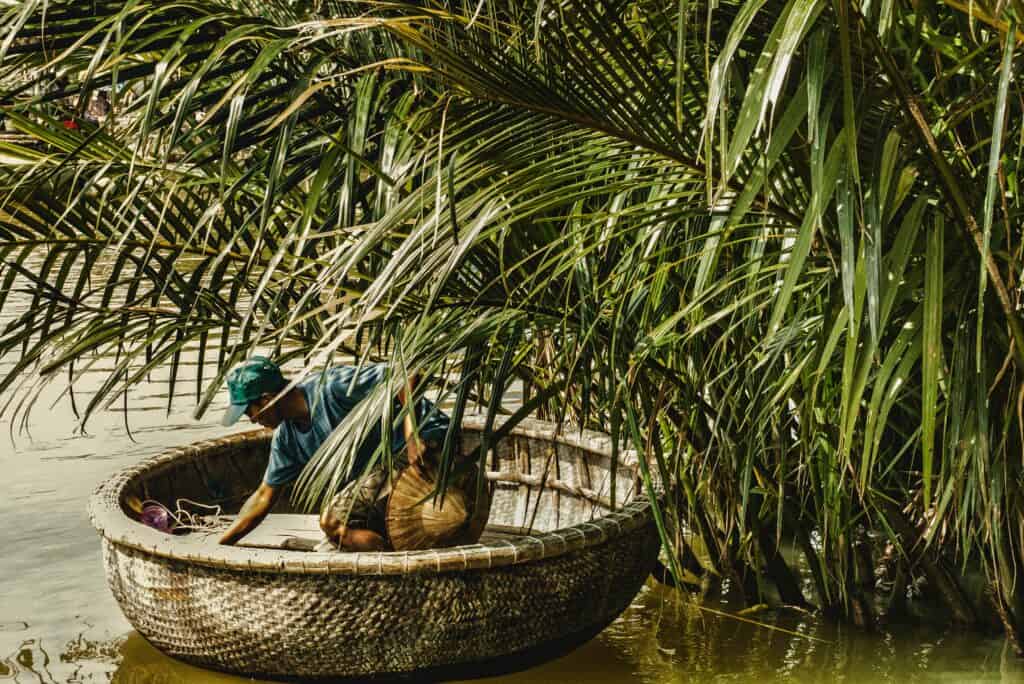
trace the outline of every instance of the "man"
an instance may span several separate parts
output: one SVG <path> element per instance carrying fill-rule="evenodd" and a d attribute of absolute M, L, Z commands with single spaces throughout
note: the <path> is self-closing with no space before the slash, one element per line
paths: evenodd
<path fill-rule="evenodd" d="M 361 367 L 337 367 L 307 377 L 283 394 L 278 396 L 289 384 L 275 363 L 256 355 L 231 371 L 227 380 L 230 402 L 222 423 L 227 426 L 236 422 L 244 413 L 254 422 L 274 430 L 268 465 L 261 485 L 246 501 L 232 525 L 221 535 L 220 544 L 234 544 L 258 525 L 272 509 L 283 488 L 295 480 L 320 446 L 353 408 L 384 378 L 386 366 L 382 364 Z M 350 472 L 354 475 L 332 499 L 320 517 L 320 526 L 330 543 L 347 550 L 380 550 L 386 548 L 384 520 L 390 475 L 380 464 L 363 478 L 359 478 L 381 441 L 380 428 L 378 424 L 360 446 Z M 426 450 L 442 444 L 450 419 L 425 399 L 415 405 L 419 435 L 414 432 L 412 417 L 406 414 L 402 428 L 392 434 L 392 445 L 400 463 L 404 451 L 410 464 L 419 464 Z M 405 406 L 404 390 L 399 396 L 400 403 Z"/>

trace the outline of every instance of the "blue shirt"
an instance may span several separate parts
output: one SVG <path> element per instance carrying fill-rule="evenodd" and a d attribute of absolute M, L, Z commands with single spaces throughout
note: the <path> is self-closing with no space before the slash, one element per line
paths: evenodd
<path fill-rule="evenodd" d="M 275 429 L 271 444 L 269 461 L 263 480 L 269 486 L 283 486 L 295 480 L 320 446 L 349 413 L 384 377 L 386 365 L 365 365 L 359 369 L 347 366 L 334 368 L 309 376 L 296 385 L 303 392 L 311 414 L 309 430 L 300 430 L 295 421 L 285 420 Z M 416 405 L 416 423 L 421 437 L 426 441 L 443 443 L 450 419 L 430 402 L 422 398 Z M 381 441 L 379 422 L 360 446 L 350 472 L 353 478 L 362 473 Z M 405 448 L 404 432 L 400 423 L 393 431 L 391 443 L 395 454 Z M 395 416 L 399 409 L 396 402 Z"/>

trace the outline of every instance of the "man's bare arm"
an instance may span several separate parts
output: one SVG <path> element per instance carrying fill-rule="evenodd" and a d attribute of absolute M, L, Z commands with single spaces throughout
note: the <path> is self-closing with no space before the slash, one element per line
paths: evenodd
<path fill-rule="evenodd" d="M 224 533 L 219 540 L 220 544 L 232 545 L 241 539 L 253 529 L 260 524 L 272 508 L 280 493 L 280 488 L 261 483 L 260 487 L 247 499 L 233 523 Z"/>
<path fill-rule="evenodd" d="M 406 387 L 399 391 L 398 398 L 402 406 L 409 406 L 409 410 L 405 414 L 403 422 L 403 430 L 406 443 L 407 458 L 410 465 L 422 468 L 422 457 L 425 451 L 425 446 L 414 428 L 412 414 L 414 410 L 409 404 L 409 400 L 413 395 L 415 388 L 419 381 L 419 374 L 410 378 Z"/>

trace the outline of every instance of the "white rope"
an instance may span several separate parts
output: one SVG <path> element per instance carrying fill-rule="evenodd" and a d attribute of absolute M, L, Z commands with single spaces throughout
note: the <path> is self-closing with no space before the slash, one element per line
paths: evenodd
<path fill-rule="evenodd" d="M 185 498 L 178 498 L 175 503 L 177 510 L 173 511 L 158 501 L 150 499 L 142 502 L 143 508 L 150 503 L 162 509 L 175 523 L 172 529 L 182 529 L 192 531 L 200 531 L 211 532 L 229 526 L 230 518 L 223 516 L 221 505 L 210 505 L 198 502 Z M 183 503 L 206 511 L 210 511 L 213 513 L 195 513 L 184 507 Z"/>

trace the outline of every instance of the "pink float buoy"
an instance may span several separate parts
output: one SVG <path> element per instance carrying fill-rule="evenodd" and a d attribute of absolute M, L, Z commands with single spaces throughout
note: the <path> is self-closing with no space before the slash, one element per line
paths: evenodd
<path fill-rule="evenodd" d="M 166 533 L 172 533 L 172 521 L 170 516 L 165 508 L 157 504 L 148 504 L 143 507 L 140 519 L 142 523 L 150 527 Z"/>

